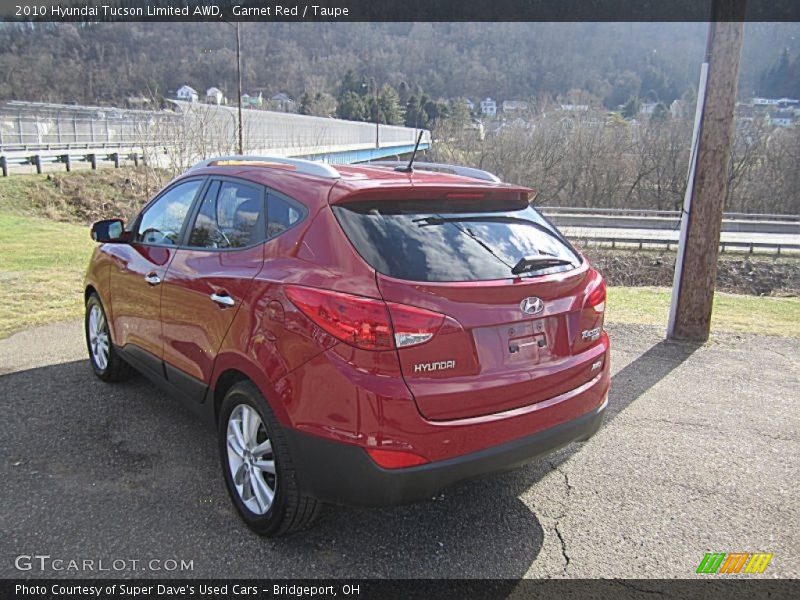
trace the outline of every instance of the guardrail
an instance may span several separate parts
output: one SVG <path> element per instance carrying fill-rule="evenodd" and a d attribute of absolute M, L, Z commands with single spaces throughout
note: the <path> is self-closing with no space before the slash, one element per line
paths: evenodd
<path fill-rule="evenodd" d="M 537 208 L 544 213 L 550 215 L 562 214 L 589 215 L 633 216 L 648 217 L 659 217 L 680 219 L 681 211 L 658 210 L 648 209 L 604 208 L 594 208 L 547 206 L 538 206 Z M 795 221 L 800 222 L 800 215 L 794 214 L 768 214 L 727 212 L 723 214 L 723 219 L 737 220 L 782 221 Z"/>
<path fill-rule="evenodd" d="M 676 230 L 680 228 L 681 216 L 679 212 L 666 213 L 662 211 L 649 211 L 602 209 L 595 211 L 582 210 L 578 211 L 541 207 L 542 212 L 553 222 L 560 227 L 578 227 L 596 229 L 651 230 Z M 740 213 L 725 213 L 722 220 L 722 232 L 800 235 L 800 219 L 793 215 L 788 216 L 778 215 L 747 215 L 747 219 Z"/>
<path fill-rule="evenodd" d="M 586 242 L 598 245 L 609 246 L 613 248 L 636 248 L 640 250 L 653 247 L 664 248 L 668 251 L 678 246 L 678 240 L 633 237 L 591 236 L 582 235 L 578 236 L 567 236 L 574 242 Z M 727 249 L 744 250 L 751 254 L 758 252 L 780 255 L 785 254 L 795 255 L 800 253 L 800 243 L 764 242 L 734 241 L 720 241 L 720 251 L 724 253 Z"/>

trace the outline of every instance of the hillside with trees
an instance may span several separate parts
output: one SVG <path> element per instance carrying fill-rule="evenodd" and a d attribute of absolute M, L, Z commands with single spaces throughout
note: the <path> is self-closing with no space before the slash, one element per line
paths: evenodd
<path fill-rule="evenodd" d="M 689 93 L 695 87 L 705 44 L 706 24 L 700 23 L 242 23 L 243 78 L 245 91 L 284 92 L 301 102 L 308 114 L 330 114 L 333 100 L 345 100 L 338 115 L 374 113 L 374 90 L 392 122 L 402 117 L 390 113 L 393 92 L 404 109 L 413 100 L 413 121 L 430 121 L 438 100 L 465 97 L 476 101 L 489 95 L 498 100 L 560 97 L 579 90 L 610 109 L 634 100 L 668 103 Z M 16 24 L 0 24 L 0 100 L 14 99 L 36 101 L 120 104 L 130 96 L 167 97 L 184 83 L 203 91 L 213 84 L 232 97 L 236 82 L 234 29 L 225 23 L 172 23 Z M 800 59 L 800 24 L 749 23 L 746 32 L 740 90 L 742 94 L 798 94 Z"/>

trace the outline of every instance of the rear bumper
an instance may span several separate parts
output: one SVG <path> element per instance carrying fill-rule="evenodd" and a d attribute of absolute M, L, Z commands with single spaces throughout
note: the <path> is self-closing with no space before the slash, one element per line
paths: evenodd
<path fill-rule="evenodd" d="M 437 461 L 416 467 L 392 470 L 382 469 L 371 460 L 362 447 L 335 442 L 292 430 L 286 432 L 291 447 L 299 484 L 303 490 L 322 501 L 331 503 L 364 506 L 378 506 L 400 504 L 429 499 L 445 488 L 455 483 L 513 469 L 575 441 L 587 440 L 599 429 L 603 421 L 608 398 L 588 413 L 563 423 L 499 445 L 453 458 Z"/>

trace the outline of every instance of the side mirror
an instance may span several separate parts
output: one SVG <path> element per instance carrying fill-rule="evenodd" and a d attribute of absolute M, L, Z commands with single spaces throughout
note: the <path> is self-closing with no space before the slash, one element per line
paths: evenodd
<path fill-rule="evenodd" d="M 91 236 L 94 241 L 101 243 L 120 243 L 126 241 L 124 238 L 124 222 L 120 219 L 108 219 L 96 222 L 92 225 L 91 232 Z"/>

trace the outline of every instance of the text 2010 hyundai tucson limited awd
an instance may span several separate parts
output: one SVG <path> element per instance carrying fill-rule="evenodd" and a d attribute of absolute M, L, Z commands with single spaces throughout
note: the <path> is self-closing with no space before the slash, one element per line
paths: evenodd
<path fill-rule="evenodd" d="M 533 192 L 471 169 L 424 164 L 411 171 L 384 166 L 333 167 L 306 161 L 272 158 L 234 157 L 206 160 L 179 177 L 153 198 L 127 227 L 115 219 L 95 223 L 92 232 L 98 242 L 86 276 L 86 336 L 93 370 L 103 381 L 118 381 L 136 369 L 175 395 L 217 427 L 224 476 L 231 499 L 245 522 L 259 534 L 275 535 L 309 524 L 323 502 L 378 506 L 427 499 L 452 483 L 519 466 L 570 442 L 589 438 L 601 424 L 609 390 L 609 341 L 603 327 L 606 293 L 603 278 L 529 203 Z"/>

